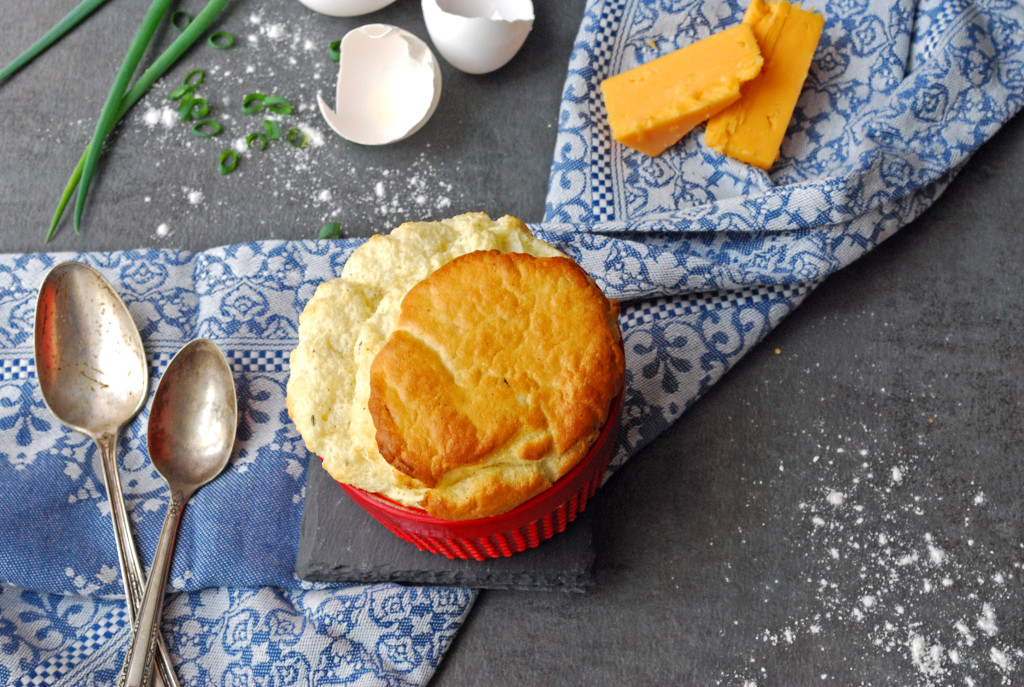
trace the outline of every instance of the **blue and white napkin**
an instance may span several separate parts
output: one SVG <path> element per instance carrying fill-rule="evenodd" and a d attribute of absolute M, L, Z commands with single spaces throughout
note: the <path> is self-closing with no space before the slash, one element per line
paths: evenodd
<path fill-rule="evenodd" d="M 1024 104 L 1024 8 L 1015 2 L 841 0 L 814 4 L 826 17 L 825 30 L 779 161 L 768 174 L 705 149 L 699 129 L 659 158 L 649 158 L 610 141 L 598 88 L 599 80 L 740 21 L 746 3 L 713 1 L 592 0 L 586 10 L 567 75 L 544 222 L 532 229 L 574 255 L 624 307 L 622 321 L 628 361 L 626 406 L 612 471 L 657 436 L 826 278 L 896 232 L 937 198 L 971 154 Z M 0 441 L 0 685 L 113 684 L 129 634 L 97 451 L 89 439 L 61 427 L 45 407 L 35 379 L 32 336 L 36 292 L 45 272 L 57 262 L 78 258 L 98 268 L 123 296 L 141 330 L 155 383 L 178 347 L 196 336 L 212 338 L 226 353 L 236 376 L 240 413 L 237 450 L 226 473 L 199 492 L 186 510 L 176 550 L 163 629 L 184 684 L 353 684 L 422 685 L 429 680 L 475 598 L 472 589 L 306 583 L 293 575 L 307 470 L 313 466 L 284 409 L 288 354 L 296 342 L 297 316 L 319 282 L 336 275 L 358 240 L 247 243 L 196 253 L 148 250 L 85 255 L 66 253 L 0 256 Z M 145 443 L 148 406 L 120 438 L 122 478 L 143 560 L 151 560 L 166 503 L 166 490 L 149 464 Z"/>

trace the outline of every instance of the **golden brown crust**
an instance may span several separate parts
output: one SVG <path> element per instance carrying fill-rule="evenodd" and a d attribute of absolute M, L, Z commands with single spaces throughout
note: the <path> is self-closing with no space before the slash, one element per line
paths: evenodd
<path fill-rule="evenodd" d="M 454 259 L 408 291 L 403 300 L 397 326 L 371 364 L 369 405 L 380 453 L 389 464 L 428 487 L 423 506 L 433 516 L 453 518 L 480 517 L 505 511 L 548 487 L 579 462 L 600 431 L 624 377 L 624 361 L 617 328 L 618 303 L 607 299 L 583 269 L 564 257 L 536 258 L 527 254 L 479 251 Z"/>

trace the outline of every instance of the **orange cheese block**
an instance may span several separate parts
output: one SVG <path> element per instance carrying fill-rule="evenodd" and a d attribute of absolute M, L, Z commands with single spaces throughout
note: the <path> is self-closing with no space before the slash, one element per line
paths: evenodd
<path fill-rule="evenodd" d="M 656 156 L 681 139 L 687 132 L 739 98 L 741 84 L 755 77 L 761 69 L 763 60 L 751 27 L 745 23 L 714 34 L 647 63 L 604 80 L 601 85 L 613 139 L 650 156 Z"/>
<path fill-rule="evenodd" d="M 738 101 L 709 119 L 705 134 L 705 142 L 709 147 L 741 161 L 768 170 L 778 158 L 781 145 L 806 78 L 824 23 L 822 16 L 782 0 L 752 0 L 742 22 L 751 26 L 761 49 L 765 62 L 760 74 L 742 87 L 742 96 Z"/>

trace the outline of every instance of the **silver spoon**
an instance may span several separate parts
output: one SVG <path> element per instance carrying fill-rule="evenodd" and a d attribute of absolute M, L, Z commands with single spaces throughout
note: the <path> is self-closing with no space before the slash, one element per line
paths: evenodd
<path fill-rule="evenodd" d="M 182 509 L 197 489 L 214 479 L 225 467 L 231 454 L 236 434 L 237 410 L 236 392 L 230 366 L 220 349 L 208 339 L 196 339 L 184 346 L 171 361 L 158 386 L 150 412 L 147 443 L 153 465 L 170 487 L 170 501 L 158 541 L 132 640 L 127 653 L 119 684 L 137 687 L 145 684 L 151 671 L 168 573 Z"/>
<path fill-rule="evenodd" d="M 116 546 L 127 603 L 128 618 L 133 622 L 141 602 L 145 576 L 132 536 L 123 496 L 116 455 L 119 432 L 141 409 L 147 396 L 148 376 L 144 349 L 137 327 L 123 302 L 105 278 L 93 268 L 79 262 L 64 262 L 48 272 L 39 290 L 35 318 L 35 359 L 38 380 L 46 405 L 62 424 L 93 439 L 99 447 L 104 481 L 111 510 Z M 178 687 L 168 652 L 161 641 L 157 657 L 160 675 L 167 687 Z"/>

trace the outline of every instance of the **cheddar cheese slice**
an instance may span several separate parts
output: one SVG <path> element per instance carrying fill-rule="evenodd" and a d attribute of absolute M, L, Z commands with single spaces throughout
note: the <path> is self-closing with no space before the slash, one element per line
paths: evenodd
<path fill-rule="evenodd" d="M 705 133 L 705 141 L 708 146 L 738 160 L 768 170 L 779 157 L 781 145 L 806 78 L 824 23 L 824 17 L 783 0 L 752 0 L 745 14 L 743 23 L 751 26 L 765 61 L 760 74 L 743 86 L 741 99 L 709 119 Z"/>
<path fill-rule="evenodd" d="M 751 26 L 744 23 L 712 35 L 644 64 L 604 80 L 601 85 L 613 139 L 650 156 L 656 156 L 677 142 L 695 126 L 736 101 L 740 96 L 740 85 L 756 76 L 761 69 L 763 60 Z"/>

